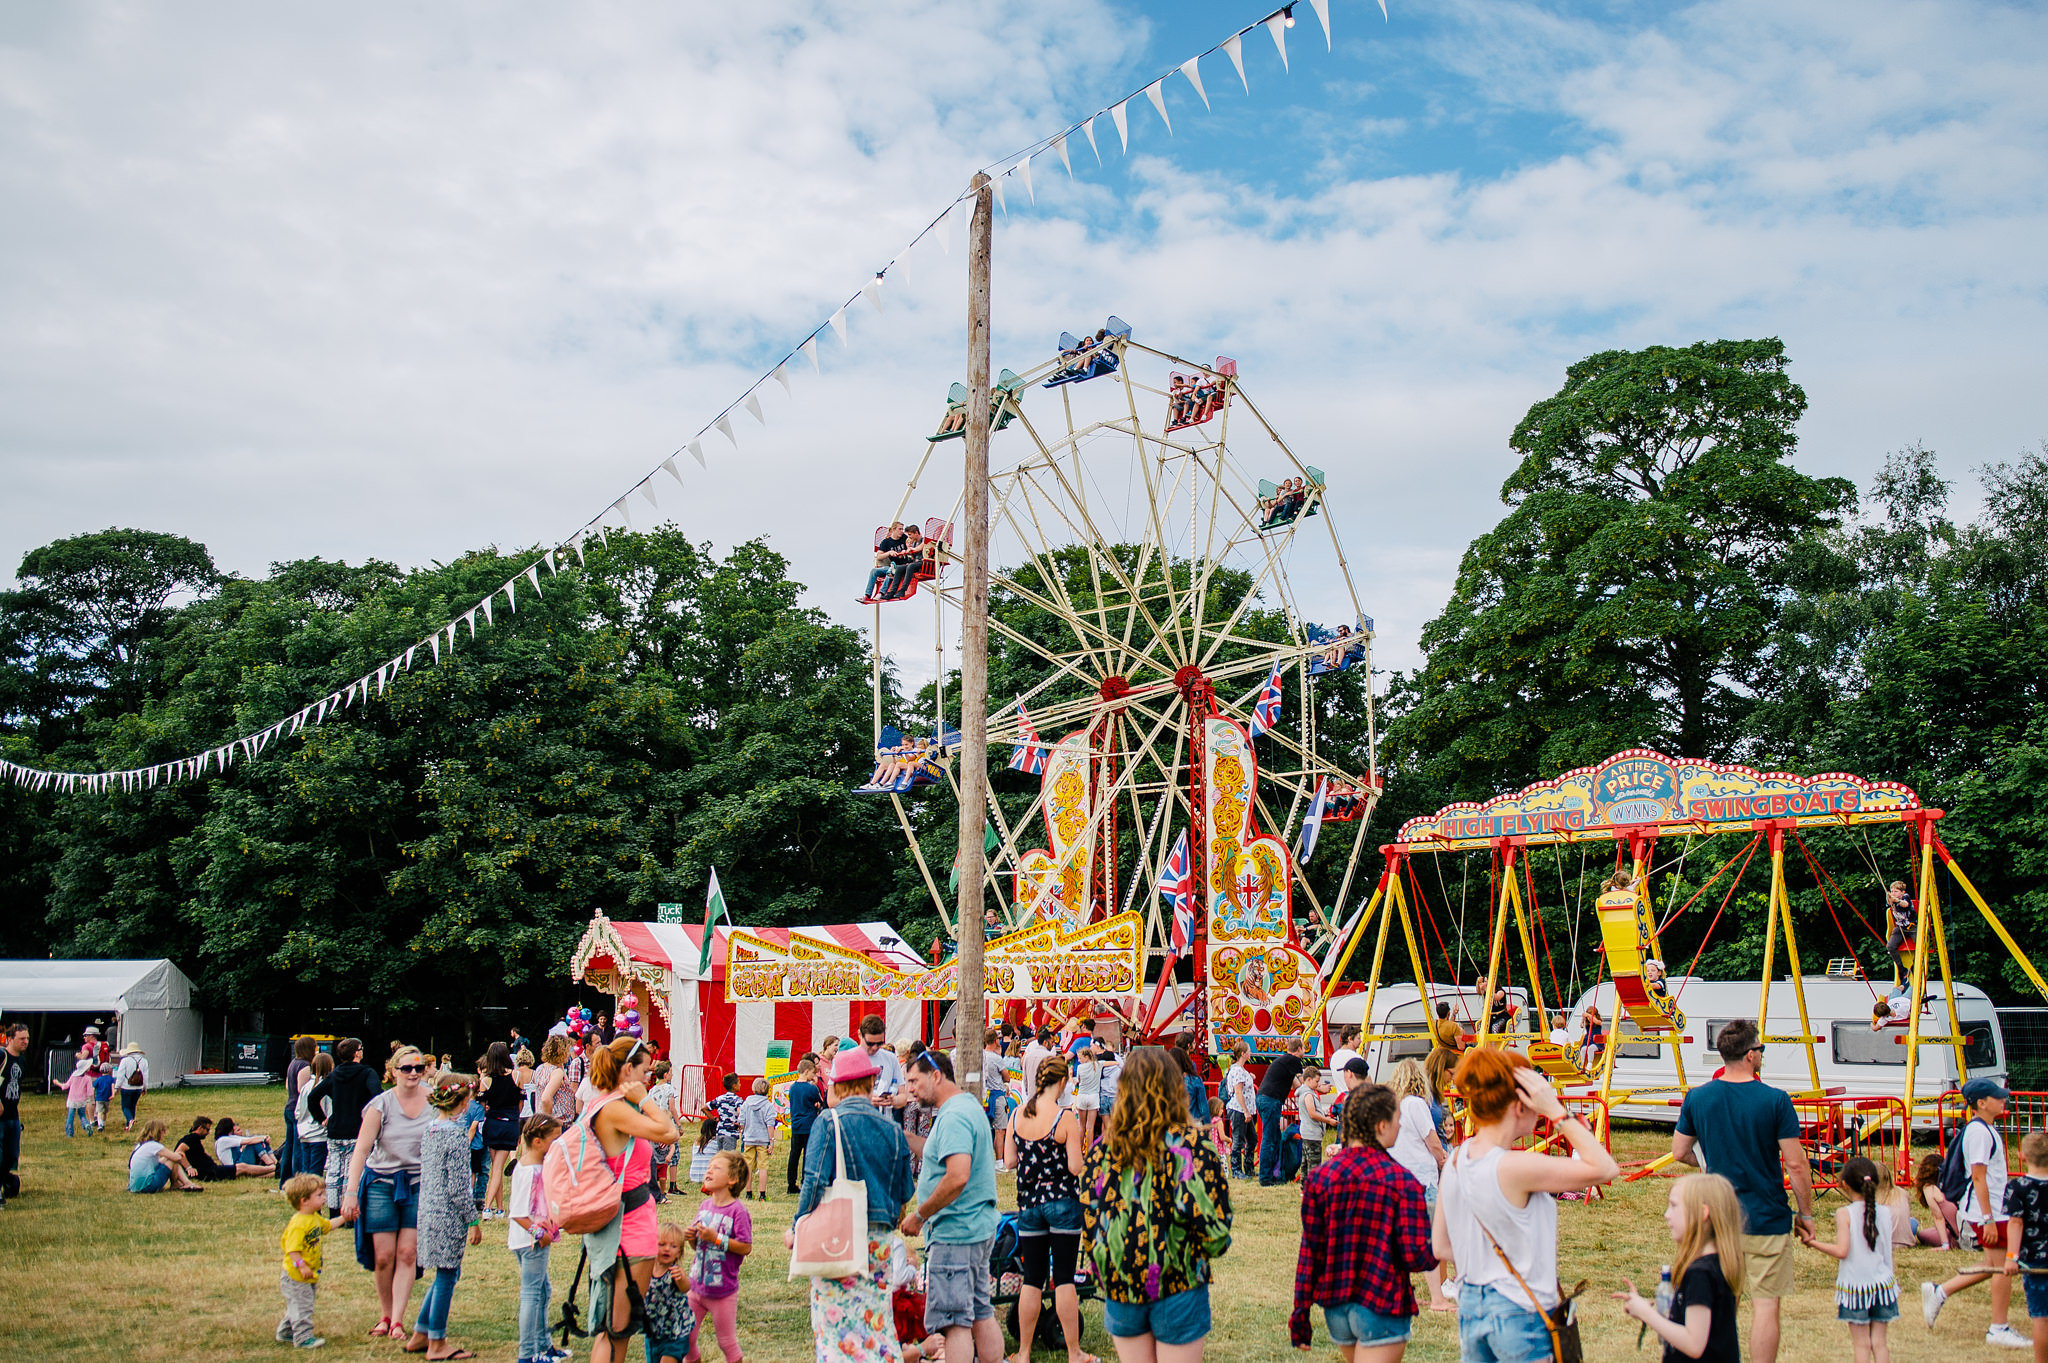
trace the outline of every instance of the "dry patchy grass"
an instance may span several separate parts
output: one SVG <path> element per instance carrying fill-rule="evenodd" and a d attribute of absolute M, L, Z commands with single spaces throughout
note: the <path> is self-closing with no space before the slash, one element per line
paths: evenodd
<path fill-rule="evenodd" d="M 287 1213 L 267 1180 L 210 1185 L 205 1193 L 135 1197 L 124 1192 L 128 1142 L 117 1128 L 96 1139 L 64 1140 L 60 1099 L 25 1098 L 24 1198 L 0 1210 L 0 1277 L 11 1299 L 0 1315 L 0 1359 L 276 1360 L 282 1351 L 270 1338 L 278 1316 L 278 1239 Z M 1234 1248 L 1217 1266 L 1210 1358 L 1227 1362 L 1283 1358 L 1298 1231 L 1296 1191 L 1237 1183 Z M 1562 1263 L 1567 1280 L 1593 1279 L 1584 1326 L 1589 1359 L 1655 1359 L 1654 1342 L 1638 1354 L 1635 1323 L 1623 1321 L 1604 1295 L 1625 1273 L 1650 1286 L 1671 1249 L 1660 1217 L 1667 1181 L 1619 1186 L 1603 1203 L 1562 1207 Z M 743 1273 L 742 1339 L 752 1363 L 799 1363 L 812 1354 L 804 1287 L 784 1280 L 779 1242 L 793 1204 L 780 1196 L 773 1204 L 752 1204 L 764 1249 Z M 451 1317 L 450 1337 L 495 1363 L 516 1357 L 516 1273 L 501 1223 L 488 1223 L 485 1244 L 470 1251 Z M 1983 1288 L 1963 1294 L 1945 1312 L 1941 1335 L 1928 1337 L 1917 1319 L 1917 1285 L 1920 1278 L 1948 1274 L 1960 1259 L 1914 1249 L 1900 1256 L 1906 1315 L 1893 1332 L 1896 1359 L 1993 1352 L 1980 1342 L 1990 1313 Z M 330 1247 L 315 1320 L 332 1357 L 393 1360 L 399 1349 L 364 1337 L 377 1315 L 374 1294 L 344 1235 Z M 1833 1318 L 1832 1259 L 1806 1252 L 1798 1264 L 1799 1293 L 1787 1303 L 1784 1360 L 1849 1357 L 1847 1333 Z M 141 1108 L 181 1133 L 195 1113 L 227 1114 L 277 1135 L 281 1088 L 151 1093 Z M 1457 1358 L 1454 1317 L 1423 1314 L 1407 1356 L 1425 1363 Z M 1667 1134 L 1648 1128 L 1618 1135 L 1623 1157 L 1642 1158 L 1665 1147 Z M 557 1307 L 568 1286 L 577 1255 L 558 1247 L 553 1264 Z M 1090 1346 L 1108 1355 L 1098 1306 L 1086 1307 Z M 1333 1358 L 1317 1314 L 1318 1356 Z"/>

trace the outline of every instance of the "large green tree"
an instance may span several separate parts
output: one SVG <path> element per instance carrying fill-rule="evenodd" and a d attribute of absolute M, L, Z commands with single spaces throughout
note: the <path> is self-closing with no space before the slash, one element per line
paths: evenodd
<path fill-rule="evenodd" d="M 1388 744 L 1397 766 L 1437 794 L 1479 797 L 1643 743 L 1691 756 L 1731 759 L 1744 753 L 1745 718 L 1762 681 L 1783 600 L 1806 571 L 1802 548 L 1855 506 L 1855 489 L 1847 480 L 1802 475 L 1790 462 L 1806 397 L 1789 375 L 1782 343 L 1770 338 L 1600 353 L 1571 366 L 1563 389 L 1532 407 L 1509 441 L 1522 459 L 1501 488 L 1508 514 L 1467 549 L 1450 603 L 1422 632 L 1425 666 L 1398 686 Z"/>

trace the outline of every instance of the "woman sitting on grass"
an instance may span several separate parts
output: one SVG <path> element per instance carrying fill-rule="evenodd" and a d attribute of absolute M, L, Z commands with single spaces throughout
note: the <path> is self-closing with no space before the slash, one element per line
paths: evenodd
<path fill-rule="evenodd" d="M 130 1157 L 128 1186 L 131 1193 L 156 1193 L 168 1186 L 185 1191 L 202 1191 L 181 1149 L 164 1145 L 166 1126 L 162 1119 L 150 1119 L 143 1126 Z"/>
<path fill-rule="evenodd" d="M 249 1174 L 274 1174 L 279 1166 L 267 1134 L 239 1131 L 232 1117 L 223 1117 L 217 1125 L 213 1143 L 216 1158 L 223 1167 L 234 1166 L 238 1175 Z"/>

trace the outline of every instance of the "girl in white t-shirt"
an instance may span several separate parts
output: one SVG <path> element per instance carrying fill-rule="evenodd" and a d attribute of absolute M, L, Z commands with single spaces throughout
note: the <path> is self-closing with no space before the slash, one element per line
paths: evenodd
<path fill-rule="evenodd" d="M 1430 1111 L 1426 1073 L 1420 1062 L 1410 1057 L 1395 1065 L 1388 1076 L 1388 1087 L 1398 1096 L 1398 1135 L 1388 1154 L 1422 1184 L 1429 1213 L 1434 1218 L 1442 1166 L 1447 1158 Z M 1430 1310 L 1443 1313 L 1454 1309 L 1453 1299 L 1444 1291 L 1445 1264 L 1441 1262 L 1425 1274 L 1430 1296 Z"/>
<path fill-rule="evenodd" d="M 1094 1142 L 1096 1122 L 1100 1107 L 1100 1092 L 1102 1064 L 1096 1057 L 1092 1046 L 1083 1043 L 1074 1053 L 1073 1079 L 1069 1091 L 1068 1105 L 1074 1110 L 1081 1124 L 1084 1147 Z"/>
<path fill-rule="evenodd" d="M 551 1115 L 528 1116 L 522 1125 L 508 1196 L 508 1245 L 518 1263 L 520 1279 L 518 1322 L 521 1360 L 537 1361 L 561 1357 L 550 1345 L 548 1332 L 549 1276 L 549 1250 L 562 1233 L 553 1220 L 542 1175 L 543 1163 L 548 1150 L 561 1133 L 563 1125 Z"/>

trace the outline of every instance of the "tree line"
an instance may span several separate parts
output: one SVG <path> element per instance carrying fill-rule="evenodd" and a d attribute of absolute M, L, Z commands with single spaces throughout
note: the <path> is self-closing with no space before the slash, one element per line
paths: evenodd
<path fill-rule="evenodd" d="M 386 1019 L 558 997 L 572 944 L 594 910 L 648 917 L 660 901 L 698 906 L 712 865 L 741 921 L 768 925 L 886 918 L 924 947 L 941 926 L 888 801 L 850 793 L 874 764 L 867 639 L 802 606 L 784 559 L 756 540 L 719 557 L 673 527 L 617 535 L 439 665 L 401 673 L 384 696 L 214 779 L 123 794 L 0 793 L 0 951 L 11 956 L 172 957 L 212 1005 L 299 1019 L 324 1006 L 368 1006 Z M 2048 840 L 2048 462 L 2039 451 L 1979 466 L 1984 515 L 1957 525 L 1935 453 L 1915 443 L 1887 455 L 1865 489 L 1794 466 L 1804 396 L 1776 339 L 1607 352 L 1584 359 L 1514 429 L 1500 521 L 1467 548 L 1450 600 L 1422 634 L 1423 665 L 1386 679 L 1380 764 L 1388 784 L 1367 845 L 1388 840 L 1403 819 L 1458 799 L 1480 800 L 1638 745 L 1721 762 L 1902 781 L 1948 812 L 1942 835 L 2022 942 L 2048 940 Z M 0 752 L 23 765 L 100 769 L 162 762 L 262 727 L 374 667 L 532 560 L 487 549 L 409 572 L 385 562 L 286 561 L 256 580 L 219 572 L 205 547 L 171 534 L 108 529 L 31 550 L 0 600 Z M 1853 905 L 1825 905 L 1810 875 L 1793 877 L 1807 964 L 1855 949 L 1875 971 L 1883 953 L 1854 918 L 1878 922 L 1879 880 L 1907 874 L 1901 834 L 1809 839 Z M 1666 952 L 1713 976 L 1752 978 L 1762 962 L 1763 884 L 1753 872 L 1706 935 L 1722 886 L 1666 934 Z M 1598 861 L 1541 856 L 1550 965 L 1589 983 L 1599 968 L 1584 910 Z M 1365 678 L 1347 672 L 1286 704 L 1314 703 L 1331 757 L 1365 767 Z M 1958 973 L 2010 999 L 2029 986 L 1960 899 L 1949 912 Z M 1483 858 L 1437 881 L 1439 960 L 1470 970 L 1447 940 L 1453 894 L 1483 923 Z M 1683 903 L 1725 853 L 1661 848 L 1659 903 Z M 952 801 L 943 786 L 912 805 L 912 825 L 950 868 Z M 1042 661 L 998 638 L 991 695 L 1021 694 L 1042 677 Z M 884 722 L 929 730 L 936 688 L 902 696 L 885 668 Z M 991 771 L 1006 818 L 1022 816 L 1034 786 L 994 752 Z M 1001 591 L 991 606 L 1022 637 L 1056 629 Z M 1243 617 L 1247 639 L 1285 629 L 1285 615 L 1263 606 Z M 1225 612 L 1253 583 L 1225 569 L 1211 579 Z M 1087 594 L 1078 556 L 1036 568 Z M 1334 855 L 1312 869 L 1325 902 L 1335 889 Z"/>

